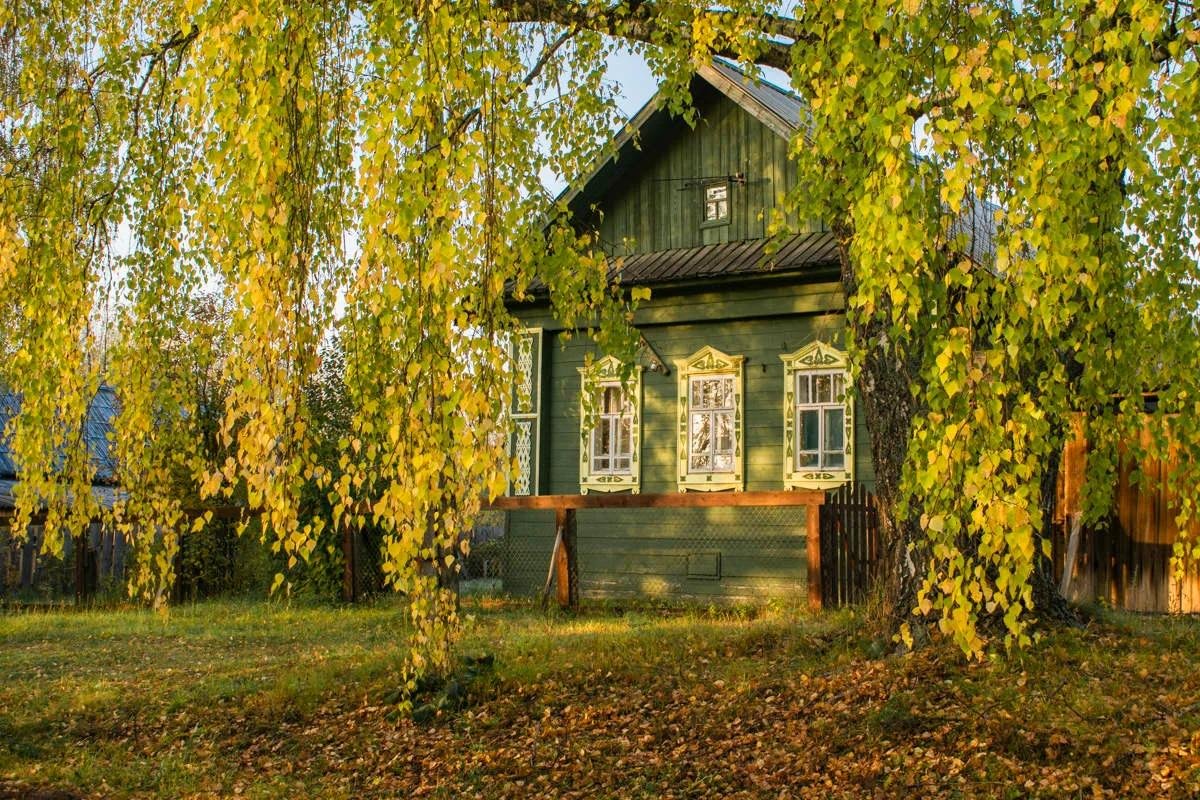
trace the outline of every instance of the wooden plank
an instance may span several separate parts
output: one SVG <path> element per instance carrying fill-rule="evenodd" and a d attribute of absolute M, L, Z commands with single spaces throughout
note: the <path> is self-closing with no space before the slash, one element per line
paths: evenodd
<path fill-rule="evenodd" d="M 566 494 L 517 497 L 508 496 L 496 498 L 482 505 L 482 509 L 513 510 L 540 510 L 614 508 L 706 508 L 729 507 L 785 507 L 806 506 L 814 509 L 824 503 L 824 493 L 816 491 L 752 491 L 748 492 L 695 492 L 668 494 L 604 494 L 572 495 Z M 810 517 L 818 518 L 814 512 Z"/>
<path fill-rule="evenodd" d="M 561 508 L 556 511 L 556 526 L 561 537 L 560 545 L 555 552 L 555 566 L 557 586 L 556 598 L 561 608 L 575 608 L 578 604 L 579 597 L 576 540 L 576 514 L 574 508 Z"/>
<path fill-rule="evenodd" d="M 1065 597 L 1069 597 L 1070 584 L 1077 558 L 1082 518 L 1081 514 L 1076 513 L 1070 515 L 1070 531 L 1062 573 L 1060 588 L 1060 593 Z"/>
<path fill-rule="evenodd" d="M 542 606 L 544 610 L 547 607 L 551 585 L 555 582 L 560 554 L 562 549 L 563 531 L 561 526 L 558 525 L 548 569 L 545 584 L 542 591 Z"/>

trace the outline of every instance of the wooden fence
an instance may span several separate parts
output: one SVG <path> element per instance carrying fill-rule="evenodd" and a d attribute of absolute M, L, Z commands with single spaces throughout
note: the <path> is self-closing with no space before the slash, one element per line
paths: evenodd
<path fill-rule="evenodd" d="M 1173 464 L 1169 461 L 1147 461 L 1141 464 L 1142 481 L 1133 482 L 1137 465 L 1127 455 L 1121 459 L 1113 514 L 1104 526 L 1084 527 L 1073 524 L 1082 510 L 1081 496 L 1088 446 L 1080 433 L 1065 449 L 1059 481 L 1055 539 L 1052 544 L 1055 571 L 1068 598 L 1078 602 L 1104 602 L 1121 609 L 1151 612 L 1200 612 L 1200 572 L 1193 566 L 1180 576 L 1172 565 L 1173 548 L 1181 533 L 1176 521 L 1179 498 L 1167 488 L 1165 479 Z M 1200 535 L 1200 522 L 1192 519 L 1186 531 L 1190 542 Z M 1143 444 L 1147 444 L 1152 433 L 1148 427 L 1142 430 Z"/>
<path fill-rule="evenodd" d="M 611 494 L 515 496 L 496 498 L 484 507 L 496 510 L 555 510 L 555 538 L 545 593 L 547 597 L 551 585 L 557 585 L 556 598 L 561 607 L 574 607 L 579 600 L 576 510 L 583 509 L 773 507 L 805 507 L 808 602 L 813 609 L 822 607 L 821 549 L 818 520 L 821 506 L 825 501 L 825 495 L 818 491 L 750 491 L 736 492 L 645 494 Z"/>
<path fill-rule="evenodd" d="M 828 493 L 820 510 L 820 533 L 821 589 L 824 606 L 835 607 L 863 602 L 878 572 L 882 552 L 877 515 L 872 496 L 861 483 L 850 483 Z"/>

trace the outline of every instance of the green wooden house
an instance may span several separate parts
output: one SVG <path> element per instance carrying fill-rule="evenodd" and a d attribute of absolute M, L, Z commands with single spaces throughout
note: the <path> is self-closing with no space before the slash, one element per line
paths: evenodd
<path fill-rule="evenodd" d="M 639 306 L 634 321 L 644 341 L 632 387 L 619 381 L 620 365 L 583 335 L 570 336 L 551 314 L 544 295 L 509 303 L 527 327 L 515 344 L 521 383 L 510 447 L 520 467 L 510 486 L 511 495 L 615 493 L 750 492 L 835 488 L 851 481 L 872 484 L 868 440 L 845 369 L 843 300 L 835 239 L 818 221 L 789 225 L 793 232 L 768 242 L 768 223 L 796 182 L 787 144 L 802 119 L 803 105 L 793 94 L 750 79 L 732 65 L 717 60 L 697 73 L 691 88 L 699 120 L 692 128 L 652 99 L 615 143 L 614 154 L 566 191 L 576 224 L 594 232 L 610 256 L 622 256 L 615 279 L 625 286 L 649 286 L 653 297 Z M 806 510 L 802 508 L 704 507 L 580 510 L 577 520 L 578 581 L 584 597 L 662 595 L 708 600 L 742 600 L 776 596 L 804 597 L 806 589 Z M 554 511 L 510 511 L 506 589 L 523 593 L 541 588 L 555 535 Z"/>

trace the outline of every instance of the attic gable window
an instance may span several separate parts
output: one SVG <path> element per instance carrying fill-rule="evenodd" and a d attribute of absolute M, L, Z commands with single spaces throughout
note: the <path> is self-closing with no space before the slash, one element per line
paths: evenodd
<path fill-rule="evenodd" d="M 711 184 L 704 187 L 704 197 L 703 224 L 717 224 L 729 222 L 729 185 L 726 181 L 718 184 Z"/>

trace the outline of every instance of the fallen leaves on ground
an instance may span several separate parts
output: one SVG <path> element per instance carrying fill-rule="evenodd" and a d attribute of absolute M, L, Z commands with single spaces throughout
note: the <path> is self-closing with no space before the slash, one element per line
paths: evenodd
<path fill-rule="evenodd" d="M 155 720 L 116 718 L 83 729 L 64 719 L 62 732 L 83 749 L 103 746 L 136 762 L 192 770 L 185 793 L 201 796 L 251 796 L 560 798 L 991 797 L 1189 797 L 1200 791 L 1200 621 L 1113 621 L 1084 630 L 1054 632 L 1027 652 L 974 665 L 937 645 L 907 656 L 869 657 L 851 618 L 658 619 L 651 613 L 611 620 L 545 620 L 532 613 L 492 626 L 484 616 L 473 645 L 494 644 L 498 658 L 495 677 L 472 685 L 471 705 L 418 726 L 379 701 L 389 686 L 386 676 L 328 691 L 311 708 L 263 707 L 252 692 L 226 709 L 176 708 Z M 95 795 L 154 795 L 162 786 L 77 786 Z M 73 750 L 46 746 L 50 774 L 61 776 Z M 33 761 L 19 762 L 25 780 L 34 780 Z"/>

